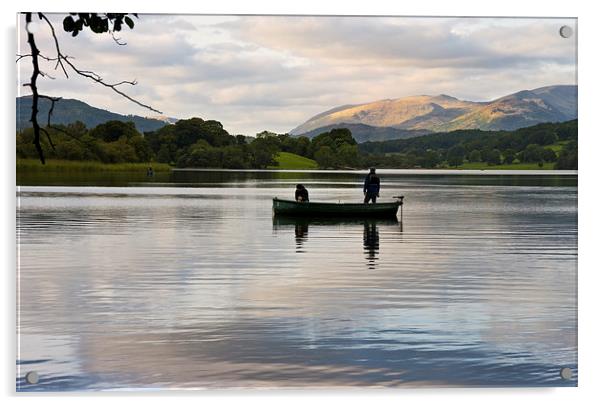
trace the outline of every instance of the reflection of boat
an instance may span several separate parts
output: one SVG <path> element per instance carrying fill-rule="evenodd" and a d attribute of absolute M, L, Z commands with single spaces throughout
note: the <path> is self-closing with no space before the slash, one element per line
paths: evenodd
<path fill-rule="evenodd" d="M 316 228 L 323 227 L 323 231 L 349 235 L 353 235 L 359 229 L 363 228 L 363 248 L 369 269 L 375 269 L 377 264 L 380 247 L 379 227 L 385 227 L 387 233 L 391 233 L 391 225 L 403 232 L 402 222 L 398 220 L 396 216 L 384 218 L 369 218 L 371 219 L 353 217 L 335 218 L 316 217 L 318 218 L 281 215 L 276 215 L 272 218 L 274 232 L 294 230 L 296 249 L 296 253 L 304 253 L 308 250 L 303 246 L 308 239 L 310 225 Z M 320 238 L 320 232 L 316 236 Z M 323 238 L 325 232 L 321 232 Z"/>
<path fill-rule="evenodd" d="M 284 200 L 276 198 L 273 199 L 273 211 L 275 215 L 279 215 L 283 214 L 292 216 L 317 217 L 323 216 L 330 217 L 357 217 L 361 218 L 372 217 L 370 218 L 378 217 L 383 218 L 396 216 L 398 209 L 403 205 L 403 196 L 399 196 L 395 202 L 387 203 L 363 204 L 365 203 L 337 203 L 315 202 L 299 202 L 291 200 Z"/>
<path fill-rule="evenodd" d="M 273 221 L 274 229 L 285 228 L 288 226 L 294 226 L 296 230 L 299 227 L 305 227 L 309 225 L 364 225 L 367 220 L 363 218 L 353 217 L 334 218 L 318 217 L 314 218 L 310 217 L 305 217 L 282 215 L 273 216 Z M 398 225 L 400 222 L 396 216 L 383 218 L 372 219 L 367 223 L 382 225 Z"/>

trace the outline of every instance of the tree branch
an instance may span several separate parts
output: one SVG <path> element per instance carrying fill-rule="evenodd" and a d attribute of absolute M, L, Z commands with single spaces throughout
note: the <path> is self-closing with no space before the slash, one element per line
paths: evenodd
<path fill-rule="evenodd" d="M 45 128 L 40 128 L 40 130 L 46 134 L 48 141 L 51 146 L 53 150 L 56 150 L 55 146 L 51 138 L 49 133 L 48 132 Z"/>
<path fill-rule="evenodd" d="M 40 127 L 37 120 L 38 108 L 38 100 L 39 98 L 37 86 L 37 79 L 40 73 L 38 61 L 39 50 L 38 50 L 33 33 L 27 31 L 27 41 L 30 47 L 32 60 L 32 66 L 33 66 L 31 79 L 29 85 L 32 91 L 32 112 L 30 120 L 31 121 L 34 133 L 34 138 L 33 143 L 37 152 L 41 162 L 45 165 L 45 159 L 42 147 L 40 141 Z M 26 15 L 26 24 L 30 24 L 32 21 L 32 13 L 28 12 Z"/>
<path fill-rule="evenodd" d="M 162 114 L 162 112 L 133 98 L 117 88 L 120 85 L 125 84 L 136 85 L 137 81 L 123 81 L 113 84 L 105 82 L 103 78 L 95 72 L 82 70 L 75 66 L 68 58 L 68 57 L 61 52 L 58 40 L 53 26 L 49 19 L 44 14 L 38 13 L 39 17 L 45 21 L 49 25 L 55 44 L 57 55 L 57 67 L 60 65 L 66 75 L 68 75 L 63 62 L 79 75 L 90 79 L 99 84 L 112 90 L 123 97 L 136 104 L 157 113 Z"/>
<path fill-rule="evenodd" d="M 53 97 L 45 95 L 39 95 L 40 98 L 48 99 L 51 103 L 51 105 L 48 113 L 47 122 L 47 126 L 50 127 L 50 122 L 51 116 L 54 110 L 55 104 L 57 102 L 61 100 L 61 97 Z"/>
<path fill-rule="evenodd" d="M 62 62 L 62 55 L 60 51 L 60 48 L 58 40 L 53 26 L 46 16 L 42 13 L 38 13 L 38 15 L 39 19 L 43 19 L 47 22 L 49 26 L 54 40 L 57 53 L 57 59 L 56 57 L 57 63 L 55 67 L 56 70 L 59 66 L 62 68 L 63 72 L 68 79 L 68 75 L 66 70 Z"/>
<path fill-rule="evenodd" d="M 127 43 L 122 41 L 122 39 L 115 36 L 115 32 L 113 31 L 109 31 L 115 43 L 121 46 L 123 46 L 127 45 Z"/>
<path fill-rule="evenodd" d="M 42 146 L 40 140 L 40 133 L 43 132 L 46 136 L 52 148 L 56 148 L 47 129 L 40 127 L 37 118 L 39 111 L 39 99 L 42 98 L 50 100 L 51 104 L 48 114 L 46 128 L 50 128 L 64 133 L 69 136 L 82 142 L 79 138 L 59 127 L 53 127 L 50 123 L 55 104 L 61 99 L 38 94 L 37 81 L 39 76 L 55 79 L 46 73 L 41 71 L 39 65 L 39 59 L 56 62 L 55 70 L 60 67 L 66 78 L 69 78 L 67 66 L 80 76 L 85 77 L 105 87 L 109 88 L 116 93 L 130 101 L 142 107 L 157 113 L 162 114 L 162 112 L 133 98 L 119 89 L 118 87 L 125 84 L 136 85 L 138 81 L 122 81 L 112 84 L 107 82 L 99 75 L 93 71 L 81 70 L 75 64 L 70 61 L 71 57 L 62 53 L 60 47 L 56 32 L 52 23 L 43 13 L 37 13 L 38 18 L 45 21 L 49 26 L 55 46 L 56 52 L 56 57 L 52 58 L 42 55 L 37 47 L 34 34 L 27 29 L 27 43 L 29 44 L 31 53 L 22 55 L 18 54 L 16 61 L 17 62 L 24 58 L 32 57 L 32 75 L 29 83 L 25 83 L 24 86 L 30 87 L 32 92 L 32 108 L 30 120 L 32 124 L 34 135 L 33 143 L 41 161 L 45 165 L 45 158 Z M 119 45 L 127 45 L 114 35 L 115 27 L 109 31 L 114 41 Z M 25 13 L 26 27 L 32 23 L 32 12 Z M 129 22 L 128 26 L 133 27 L 133 23 Z"/>

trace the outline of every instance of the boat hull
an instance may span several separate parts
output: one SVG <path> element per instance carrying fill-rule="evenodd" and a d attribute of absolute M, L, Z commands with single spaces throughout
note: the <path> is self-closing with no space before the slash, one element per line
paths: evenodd
<path fill-rule="evenodd" d="M 367 218 L 380 218 L 395 217 L 402 203 L 401 201 L 389 203 L 363 204 L 365 203 L 333 203 L 311 202 L 299 202 L 291 200 L 285 200 L 273 198 L 273 213 L 276 215 L 281 215 L 311 217 L 344 217 Z"/>

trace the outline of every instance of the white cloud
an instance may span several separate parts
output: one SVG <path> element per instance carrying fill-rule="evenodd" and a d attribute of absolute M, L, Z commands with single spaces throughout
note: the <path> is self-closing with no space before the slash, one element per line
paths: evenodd
<path fill-rule="evenodd" d="M 83 32 L 75 39 L 62 31 L 62 15 L 52 15 L 64 53 L 75 56 L 78 66 L 98 72 L 110 82 L 137 78 L 139 85 L 126 89 L 128 93 L 172 116 L 183 118 L 193 116 L 220 120 L 230 132 L 252 134 L 262 130 L 287 131 L 315 114 L 338 105 L 420 94 L 447 94 L 476 101 L 492 99 L 515 91 L 548 85 L 575 83 L 575 39 L 562 39 L 557 32 L 561 25 L 575 25 L 575 20 L 545 19 L 420 18 L 205 16 L 141 15 L 133 31 L 125 28 L 118 35 L 128 46 L 118 46 L 110 36 Z M 43 63 L 43 69 L 55 76 L 57 80 L 41 80 L 39 85 L 42 92 L 81 100 L 99 107 L 122 113 L 144 115 L 151 114 L 109 91 L 74 75 L 64 80 L 51 63 Z M 51 58 L 53 46 L 46 26 L 42 25 L 36 36 L 41 51 Z M 31 68 L 25 59 L 20 65 L 22 83 L 27 81 Z M 24 31 L 21 26 L 21 53 L 28 53 Z"/>

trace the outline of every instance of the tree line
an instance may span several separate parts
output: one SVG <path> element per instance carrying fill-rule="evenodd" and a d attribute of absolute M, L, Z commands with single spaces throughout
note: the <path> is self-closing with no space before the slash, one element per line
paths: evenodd
<path fill-rule="evenodd" d="M 554 163 L 554 169 L 578 169 L 577 137 L 578 127 L 577 120 L 560 123 L 545 123 L 510 131 L 459 130 L 447 133 L 436 133 L 413 138 L 378 142 L 367 142 L 359 145 L 359 149 L 364 159 L 373 161 L 375 166 L 406 168 L 420 167 L 425 168 L 446 167 L 457 167 L 467 162 L 480 162 L 490 165 L 521 163 L 536 163 L 541 166 L 545 163 Z M 558 154 L 549 146 L 561 143 L 561 149 Z"/>
<path fill-rule="evenodd" d="M 230 135 L 218 121 L 205 121 L 199 118 L 194 118 L 187 120 L 180 120 L 174 125 L 167 125 L 156 131 L 145 133 L 145 138 L 154 154 L 156 161 L 171 164 L 177 167 L 197 167 L 243 169 L 252 168 L 265 168 L 276 165 L 276 155 L 280 152 L 289 152 L 316 160 L 321 167 L 326 168 L 351 167 L 356 164 L 359 154 L 357 144 L 349 130 L 344 128 L 331 130 L 312 139 L 305 137 L 294 137 L 287 134 L 279 134 L 267 131 L 256 134 L 254 138 L 241 135 Z"/>
<path fill-rule="evenodd" d="M 56 125 L 45 128 L 49 136 L 40 140 L 48 159 L 95 161 L 106 163 L 144 163 L 159 162 L 178 167 L 220 168 L 239 169 L 266 168 L 277 164 L 275 158 L 278 152 L 286 151 L 310 158 L 316 158 L 322 168 L 352 167 L 357 163 L 358 153 L 357 144 L 348 129 L 336 129 L 311 139 L 304 137 L 296 137 L 264 131 L 253 138 L 241 135 L 230 135 L 218 121 L 193 118 L 166 125 L 155 131 L 140 133 L 132 122 L 110 121 L 89 129 L 80 121 L 67 125 Z M 16 134 L 16 152 L 18 158 L 38 158 L 38 152 L 34 145 L 35 134 L 32 128 L 26 128 Z"/>
<path fill-rule="evenodd" d="M 414 168 L 458 167 L 467 162 L 480 162 L 490 165 L 520 163 L 554 163 L 556 169 L 577 169 L 577 120 L 560 123 L 547 123 L 511 131 L 460 130 L 447 133 L 437 133 L 406 139 L 357 144 L 348 128 L 336 128 L 311 138 L 263 131 L 254 137 L 229 134 L 218 121 L 192 118 L 166 125 L 155 131 L 140 133 L 132 122 L 110 121 L 89 129 L 81 122 L 46 127 L 50 137 L 40 139 L 50 159 L 97 161 L 105 163 L 160 162 L 179 167 L 246 169 L 263 168 L 276 165 L 276 156 L 281 150 L 316 160 L 320 168 L 363 168 L 367 167 Z M 29 128 L 17 133 L 17 157 L 35 159 L 38 155 L 33 143 L 34 137 L 33 130 Z M 562 145 L 558 154 L 551 148 L 552 144 Z"/>

